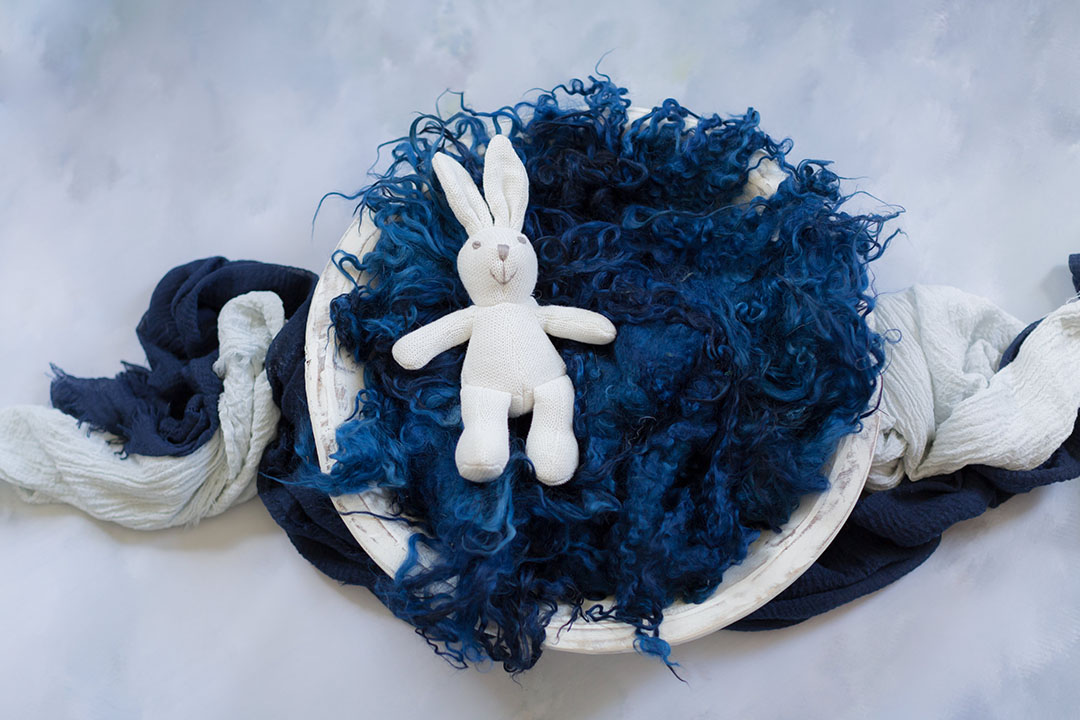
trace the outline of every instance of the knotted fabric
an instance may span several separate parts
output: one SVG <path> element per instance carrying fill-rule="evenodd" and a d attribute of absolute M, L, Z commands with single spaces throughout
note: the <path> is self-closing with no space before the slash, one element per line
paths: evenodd
<path fill-rule="evenodd" d="M 254 480 L 264 449 L 275 437 L 279 415 L 263 367 L 268 347 L 285 322 L 282 301 L 272 292 L 250 292 L 227 302 L 215 320 L 221 353 L 209 368 L 223 388 L 216 400 L 216 428 L 205 443 L 183 457 L 159 457 L 117 452 L 118 437 L 80 427 L 78 421 L 58 410 L 31 406 L 0 409 L 0 479 L 14 485 L 23 499 L 33 503 L 63 502 L 73 505 L 95 517 L 135 529 L 150 530 L 195 523 L 254 496 Z"/>
<path fill-rule="evenodd" d="M 53 406 L 95 428 L 117 435 L 127 453 L 151 456 L 180 456 L 190 454 L 207 442 L 218 427 L 218 397 L 222 391 L 222 381 L 212 369 L 218 355 L 218 317 L 227 301 L 251 291 L 271 291 L 279 296 L 286 317 L 291 317 L 308 296 L 313 274 L 302 269 L 250 261 L 231 262 L 220 256 L 190 262 L 168 272 L 155 288 L 149 306 L 135 330 L 148 360 L 148 368 L 126 363 L 125 370 L 113 378 L 80 379 L 58 370 L 50 391 Z"/>

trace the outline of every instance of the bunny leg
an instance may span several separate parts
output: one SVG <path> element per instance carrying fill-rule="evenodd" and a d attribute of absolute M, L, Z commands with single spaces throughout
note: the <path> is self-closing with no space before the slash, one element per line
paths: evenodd
<path fill-rule="evenodd" d="M 537 479 L 548 485 L 559 485 L 565 483 L 573 476 L 578 464 L 578 446 L 572 427 L 574 411 L 574 388 L 569 377 L 564 375 L 535 388 L 533 414 L 526 445 L 526 452 L 535 469 Z"/>
<path fill-rule="evenodd" d="M 455 459 L 458 470 L 462 477 L 474 482 L 486 482 L 499 477 L 507 464 L 509 456 L 508 414 L 512 395 L 506 392 L 470 385 L 461 385 L 461 412 L 464 429 L 456 447 Z"/>

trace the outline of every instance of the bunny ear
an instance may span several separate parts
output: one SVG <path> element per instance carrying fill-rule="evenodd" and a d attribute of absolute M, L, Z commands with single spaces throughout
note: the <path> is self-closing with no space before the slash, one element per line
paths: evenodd
<path fill-rule="evenodd" d="M 433 158 L 433 165 L 447 200 L 454 214 L 466 231 L 467 235 L 471 236 L 483 229 L 493 227 L 493 221 L 487 205 L 468 172 L 454 159 L 443 153 L 437 153 Z"/>
<path fill-rule="evenodd" d="M 513 148 L 511 141 L 505 135 L 497 135 L 490 140 L 486 150 L 483 182 L 484 186 L 484 194 L 497 226 L 509 228 L 517 232 L 521 232 L 528 202 L 529 182 L 525 168 Z"/>

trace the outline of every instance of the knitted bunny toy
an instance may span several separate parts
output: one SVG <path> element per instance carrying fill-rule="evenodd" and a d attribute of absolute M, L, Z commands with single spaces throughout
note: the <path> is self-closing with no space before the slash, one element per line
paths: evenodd
<path fill-rule="evenodd" d="M 473 303 L 403 336 L 393 346 L 392 355 L 402 367 L 412 370 L 423 367 L 436 355 L 468 341 L 461 377 L 461 412 L 464 429 L 454 453 L 458 471 L 466 479 L 478 482 L 494 480 L 502 473 L 509 458 L 508 418 L 533 412 L 525 449 L 539 480 L 551 486 L 567 482 L 578 466 L 578 448 L 573 429 L 574 389 L 564 363 L 547 335 L 595 344 L 609 344 L 617 334 L 614 325 L 601 314 L 579 308 L 539 305 L 532 295 L 537 279 L 538 261 L 530 240 L 521 233 L 528 201 L 529 181 L 524 167 L 506 136 L 497 135 L 487 144 L 483 181 L 486 203 L 465 168 L 442 152 L 433 157 L 434 168 L 452 211 L 469 236 L 457 256 L 458 274 Z"/>

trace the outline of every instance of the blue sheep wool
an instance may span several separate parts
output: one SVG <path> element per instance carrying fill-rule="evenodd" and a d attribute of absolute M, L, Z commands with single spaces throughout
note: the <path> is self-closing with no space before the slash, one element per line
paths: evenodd
<path fill-rule="evenodd" d="M 857 429 L 884 361 L 883 340 L 866 327 L 865 317 L 874 304 L 866 265 L 884 250 L 883 225 L 891 216 L 845 214 L 838 177 L 822 162 L 786 163 L 790 141 L 777 142 L 760 130 L 753 109 L 740 116 L 696 115 L 671 99 L 630 123 L 626 93 L 604 77 L 570 83 L 513 106 L 485 113 L 464 107 L 451 117 L 421 116 L 393 147 L 390 169 L 354 196 L 382 229 L 378 246 L 362 259 L 340 254 L 336 262 L 361 267 L 372 280 L 331 302 L 331 317 L 340 343 L 365 368 L 357 415 L 339 428 L 337 462 L 329 475 L 307 474 L 297 481 L 331 494 L 390 487 L 399 516 L 416 530 L 412 543 L 431 547 L 439 561 L 426 569 L 412 557 L 376 590 L 386 603 L 455 664 L 497 661 L 513 673 L 532 667 L 540 655 L 546 625 L 560 602 L 572 606 L 576 623 L 608 617 L 636 627 L 639 650 L 668 659 L 670 648 L 658 635 L 665 607 L 676 600 L 704 601 L 761 531 L 779 529 L 803 496 L 826 488 L 822 468 L 842 436 Z M 586 308 L 607 315 L 619 329 L 615 343 L 601 347 L 556 340 L 576 390 L 575 431 L 580 443 L 580 467 L 568 484 L 551 488 L 537 482 L 523 449 L 530 416 L 511 420 L 511 460 L 502 476 L 489 484 L 469 483 L 457 474 L 453 452 L 461 430 L 458 395 L 464 346 L 440 355 L 421 371 L 405 371 L 391 359 L 391 345 L 403 334 L 470 303 L 455 270 L 455 256 L 466 237 L 439 191 L 430 161 L 437 150 L 453 154 L 478 181 L 492 122 L 511 138 L 530 175 L 530 204 L 524 228 L 539 256 L 538 302 Z M 757 150 L 778 162 L 791 174 L 773 197 L 736 205 Z"/>

